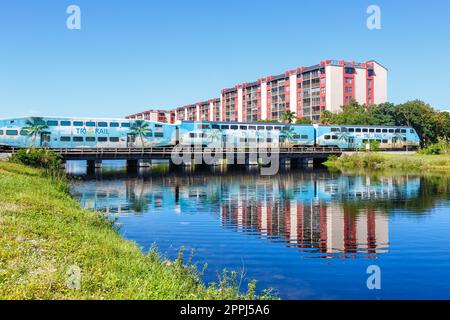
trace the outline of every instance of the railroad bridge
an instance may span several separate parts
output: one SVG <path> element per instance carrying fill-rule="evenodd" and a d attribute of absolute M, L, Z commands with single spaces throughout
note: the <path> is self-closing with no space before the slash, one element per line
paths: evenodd
<path fill-rule="evenodd" d="M 87 161 L 88 167 L 101 167 L 103 160 L 126 160 L 128 166 L 137 167 L 143 167 L 151 165 L 152 160 L 168 160 L 171 165 L 176 165 L 207 164 L 211 165 L 226 164 L 230 165 L 237 164 L 248 165 L 260 163 L 262 158 L 271 160 L 276 158 L 281 164 L 290 163 L 290 164 L 309 165 L 325 161 L 331 155 L 339 156 L 345 151 L 339 148 L 327 147 L 305 147 L 283 148 L 211 148 L 192 147 L 189 146 L 185 147 L 163 147 L 141 148 L 56 148 L 48 149 L 61 155 L 64 161 L 77 160 L 83 160 Z M 13 148 L 1 150 L 4 152 L 13 154 L 21 149 Z M 215 159 L 212 161 L 205 161 L 207 157 Z M 269 164 L 264 159 L 263 164 Z"/>

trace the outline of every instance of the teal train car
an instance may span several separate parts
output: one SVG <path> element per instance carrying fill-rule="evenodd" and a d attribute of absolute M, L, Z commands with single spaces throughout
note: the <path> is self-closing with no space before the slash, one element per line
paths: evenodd
<path fill-rule="evenodd" d="M 315 130 L 313 126 L 309 125 L 300 125 L 280 123 L 247 123 L 225 122 L 203 122 L 185 121 L 180 124 L 179 141 L 181 145 L 189 145 L 209 147 L 213 148 L 226 147 L 234 147 L 238 148 L 245 147 L 284 147 L 307 146 L 314 146 L 315 140 Z"/>
<path fill-rule="evenodd" d="M 406 149 L 410 150 L 417 149 L 420 145 L 420 139 L 415 129 L 409 127 L 387 126 L 364 126 L 358 125 L 328 126 L 318 125 L 316 131 L 316 145 L 320 146 L 335 147 L 343 149 L 355 149 L 364 148 L 374 142 L 378 144 L 378 149 L 391 150 L 401 150 Z"/>
<path fill-rule="evenodd" d="M 103 119 L 83 118 L 39 117 L 27 118 L 0 119 L 0 146 L 9 147 L 25 148 L 30 146 L 50 148 L 109 148 L 160 147 L 174 145 L 175 129 L 174 125 L 153 122 L 141 121 L 133 121 L 125 119 L 119 119 L 107 118 Z"/>

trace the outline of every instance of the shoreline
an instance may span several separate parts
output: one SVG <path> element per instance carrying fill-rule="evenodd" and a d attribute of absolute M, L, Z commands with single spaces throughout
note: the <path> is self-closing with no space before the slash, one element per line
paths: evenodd
<path fill-rule="evenodd" d="M 115 228 L 114 223 L 101 213 L 82 209 L 77 201 L 69 194 L 67 182 L 46 177 L 42 170 L 8 162 L 0 161 L 0 247 L 0 299 L 92 299 L 96 300 L 127 299 L 195 300 L 200 299 L 247 299 L 270 298 L 269 296 L 259 297 L 255 295 L 255 282 L 250 282 L 247 292 L 242 293 L 233 281 L 221 282 L 217 285 L 204 285 L 200 279 L 201 273 L 192 265 L 183 261 L 182 248 L 178 259 L 171 261 L 162 258 L 154 248 L 147 255 L 133 242 L 122 238 Z"/>
<path fill-rule="evenodd" d="M 380 152 L 376 152 L 370 153 L 362 152 L 360 153 L 344 154 L 340 157 L 330 157 L 324 164 L 328 169 L 337 170 L 344 172 L 349 172 L 361 170 L 371 170 L 375 172 L 384 171 L 396 171 L 402 173 L 418 174 L 437 173 L 450 174 L 450 154 L 438 155 L 425 155 L 414 153 L 402 153 L 392 154 Z"/>

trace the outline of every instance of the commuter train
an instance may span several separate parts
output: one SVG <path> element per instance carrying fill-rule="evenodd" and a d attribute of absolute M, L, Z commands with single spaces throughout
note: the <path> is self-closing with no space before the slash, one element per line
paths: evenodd
<path fill-rule="evenodd" d="M 379 149 L 394 150 L 406 149 L 411 150 L 416 149 L 420 142 L 419 136 L 413 128 L 406 127 L 386 126 L 338 125 L 303 125 L 280 123 L 195 122 L 191 121 L 184 121 L 178 124 L 170 124 L 138 120 L 120 119 L 101 119 L 46 117 L 38 118 L 27 118 L 0 119 L 0 147 L 5 148 L 15 147 L 24 148 L 32 146 L 50 148 L 121 148 L 166 147 L 177 145 L 211 147 L 275 147 L 288 148 L 305 146 L 334 147 L 345 149 L 355 149 L 362 148 L 374 141 L 378 142 Z"/>

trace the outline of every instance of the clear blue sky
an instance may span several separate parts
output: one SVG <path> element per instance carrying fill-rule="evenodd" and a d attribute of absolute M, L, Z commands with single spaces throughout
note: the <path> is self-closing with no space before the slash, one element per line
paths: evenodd
<path fill-rule="evenodd" d="M 0 0 L 0 117 L 37 115 L 100 116 L 118 117 L 153 107 L 168 108 L 217 97 L 221 89 L 300 66 L 313 65 L 324 59 L 340 59 L 360 61 L 375 59 L 389 68 L 389 100 L 396 103 L 417 98 L 427 101 L 435 107 L 450 109 L 450 4 L 449 0 L 419 1 L 342 0 L 324 1 L 233 1 L 203 1 L 43 0 Z M 366 8 L 371 4 L 380 5 L 382 13 L 382 30 L 371 30 L 366 29 Z M 82 13 L 80 32 L 66 29 L 66 7 L 71 4 L 79 5 Z"/>

